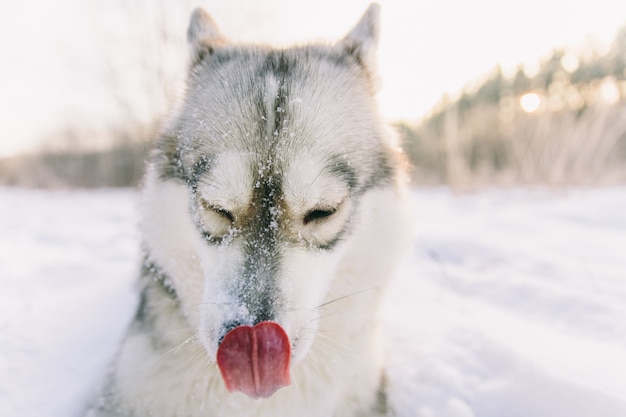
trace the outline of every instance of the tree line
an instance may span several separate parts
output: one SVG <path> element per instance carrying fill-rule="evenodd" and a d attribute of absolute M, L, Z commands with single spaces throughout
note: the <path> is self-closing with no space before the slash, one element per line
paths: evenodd
<path fill-rule="evenodd" d="M 512 76 L 505 76 L 500 67 L 496 67 L 482 83 L 466 88 L 456 99 L 444 98 L 428 116 L 416 124 L 405 123 L 397 125 L 405 152 L 413 166 L 413 181 L 418 184 L 449 184 L 454 186 L 528 184 L 539 183 L 573 185 L 611 183 L 623 183 L 626 179 L 626 27 L 622 27 L 607 52 L 601 53 L 595 48 L 587 48 L 576 55 L 562 49 L 556 49 L 542 61 L 533 75 L 520 65 Z"/>

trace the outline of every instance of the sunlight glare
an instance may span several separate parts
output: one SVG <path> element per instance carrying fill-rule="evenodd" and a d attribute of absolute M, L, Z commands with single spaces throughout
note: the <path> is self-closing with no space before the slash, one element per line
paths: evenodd
<path fill-rule="evenodd" d="M 620 99 L 620 92 L 618 87 L 614 80 L 610 78 L 606 78 L 600 85 L 600 96 L 602 100 L 606 103 L 610 105 L 616 104 Z"/>
<path fill-rule="evenodd" d="M 541 103 L 541 99 L 538 94 L 534 93 L 526 93 L 520 97 L 520 106 L 524 112 L 528 113 L 532 113 L 536 111 L 539 107 Z"/>

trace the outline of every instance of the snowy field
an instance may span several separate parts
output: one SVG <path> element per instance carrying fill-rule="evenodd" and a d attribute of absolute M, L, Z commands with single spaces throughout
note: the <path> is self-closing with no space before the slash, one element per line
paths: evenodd
<path fill-rule="evenodd" d="M 390 400 L 402 417 L 626 417 L 626 188 L 558 192 L 512 190 L 456 196 L 443 189 L 415 191 L 413 196 L 419 234 L 406 269 L 393 283 L 385 310 L 389 365 Z M 132 281 L 138 270 L 139 257 L 134 190 L 50 192 L 0 188 L 0 417 L 78 417 L 115 350 L 136 303 Z"/>

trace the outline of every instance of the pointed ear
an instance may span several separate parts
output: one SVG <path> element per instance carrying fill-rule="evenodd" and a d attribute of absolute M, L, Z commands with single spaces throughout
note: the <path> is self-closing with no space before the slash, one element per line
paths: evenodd
<path fill-rule="evenodd" d="M 370 73 L 375 71 L 376 67 L 376 55 L 379 37 L 380 6 L 373 2 L 368 8 L 357 24 L 339 44 L 342 47 L 350 54 Z"/>
<path fill-rule="evenodd" d="M 187 41 L 191 51 L 191 60 L 192 66 L 197 64 L 214 52 L 215 48 L 228 43 L 226 38 L 221 33 L 215 22 L 207 12 L 200 8 L 196 8 L 191 15 L 189 26 L 187 32 Z"/>

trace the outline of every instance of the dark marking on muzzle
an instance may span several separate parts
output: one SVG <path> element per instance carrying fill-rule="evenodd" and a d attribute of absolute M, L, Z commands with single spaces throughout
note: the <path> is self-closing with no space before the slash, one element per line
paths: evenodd
<path fill-rule="evenodd" d="M 232 320 L 225 323 L 224 324 L 220 330 L 219 338 L 218 342 L 218 346 L 220 346 L 225 336 L 231 331 L 238 327 L 244 325 L 248 325 L 242 321 L 236 320 Z"/>
<path fill-rule="evenodd" d="M 239 238 L 243 245 L 244 260 L 239 273 L 231 290 L 231 294 L 236 297 L 247 310 L 249 322 L 239 324 L 254 325 L 262 321 L 275 320 L 278 309 L 284 301 L 279 290 L 281 248 L 279 244 L 283 206 L 283 194 L 281 176 L 281 161 L 276 161 L 277 149 L 283 140 L 283 130 L 288 112 L 288 79 L 290 64 L 282 51 L 274 51 L 269 53 L 259 68 L 257 74 L 259 86 L 273 86 L 265 81 L 270 77 L 277 82 L 277 90 L 260 90 L 256 100 L 257 120 L 259 128 L 258 134 L 262 140 L 256 141 L 253 150 L 256 157 L 256 163 L 252 164 L 250 173 L 254 186 L 246 215 L 247 222 L 241 225 Z"/>
<path fill-rule="evenodd" d="M 254 188 L 248 216 L 249 221 L 242 229 L 244 260 L 239 277 L 237 279 L 238 283 L 233 287 L 233 293 L 247 309 L 251 322 L 246 324 L 253 325 L 262 321 L 275 320 L 277 308 L 283 303 L 282 296 L 279 290 L 279 281 L 281 254 L 281 248 L 279 244 L 281 230 L 280 225 L 281 221 L 282 185 L 278 177 L 269 173 L 258 178 L 258 187 Z"/>

